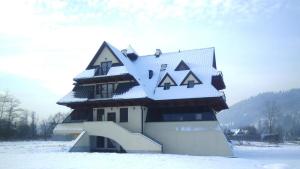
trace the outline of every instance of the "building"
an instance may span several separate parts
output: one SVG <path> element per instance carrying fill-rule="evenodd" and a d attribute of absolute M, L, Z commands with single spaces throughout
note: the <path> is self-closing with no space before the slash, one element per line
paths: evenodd
<path fill-rule="evenodd" d="M 60 100 L 57 104 L 68 106 L 73 110 L 63 123 L 56 126 L 53 134 L 71 134 L 77 137 L 70 151 L 131 152 L 138 153 L 142 152 L 149 153 L 168 153 L 198 155 L 232 156 L 232 151 L 222 131 L 216 118 L 216 113 L 227 108 L 225 96 L 222 91 L 225 87 L 222 73 L 217 68 L 214 48 L 199 49 L 165 53 L 158 49 L 152 55 L 140 56 L 130 47 L 121 51 L 105 41 L 85 70 L 74 78 L 74 89 Z"/>

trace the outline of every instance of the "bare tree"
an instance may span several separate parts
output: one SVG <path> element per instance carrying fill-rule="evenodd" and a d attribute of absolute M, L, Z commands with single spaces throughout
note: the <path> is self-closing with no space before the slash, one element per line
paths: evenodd
<path fill-rule="evenodd" d="M 47 139 L 48 138 L 49 138 L 51 134 L 50 123 L 46 120 L 42 120 L 40 125 L 41 135 L 46 141 Z"/>
<path fill-rule="evenodd" d="M 36 124 L 37 120 L 36 114 L 33 110 L 33 112 L 31 112 L 31 122 L 30 126 L 31 132 L 31 138 L 35 138 L 37 134 L 37 128 Z"/>
<path fill-rule="evenodd" d="M 15 121 L 14 120 L 17 116 L 17 112 L 23 111 L 24 110 L 19 107 L 20 105 L 20 101 L 12 96 L 9 95 L 8 97 L 7 106 L 7 120 L 11 122 Z"/>
<path fill-rule="evenodd" d="M 60 123 L 65 119 L 66 116 L 67 115 L 60 112 L 59 112 L 54 115 L 55 116 L 51 116 L 46 120 L 42 120 L 40 124 L 40 131 L 42 136 L 45 140 L 50 137 L 53 133 L 53 131 L 56 125 Z"/>
<path fill-rule="evenodd" d="M 268 131 L 271 135 L 274 131 L 275 127 L 275 122 L 277 119 L 279 115 L 279 108 L 278 104 L 274 101 L 269 101 L 271 102 L 266 102 L 265 116 L 266 116 L 268 128 Z"/>
<path fill-rule="evenodd" d="M 0 120 L 4 118 L 4 115 L 7 109 L 7 105 L 9 98 L 8 92 L 4 93 L 6 94 L 0 94 Z"/>

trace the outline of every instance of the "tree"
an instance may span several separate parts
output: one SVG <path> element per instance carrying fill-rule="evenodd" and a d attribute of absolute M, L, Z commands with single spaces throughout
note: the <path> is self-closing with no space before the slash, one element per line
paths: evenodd
<path fill-rule="evenodd" d="M 5 114 L 9 97 L 8 92 L 4 93 L 6 94 L 0 94 L 0 119 L 1 121 L 4 117 L 4 113 Z"/>
<path fill-rule="evenodd" d="M 55 116 L 50 116 L 47 120 L 43 120 L 40 125 L 41 134 L 44 139 L 47 140 L 53 133 L 53 131 L 57 124 L 61 123 L 65 118 L 66 116 L 67 115 L 60 112 L 59 112 L 54 115 Z"/>
<path fill-rule="evenodd" d="M 274 132 L 275 126 L 275 122 L 277 119 L 279 115 L 279 107 L 275 101 L 269 101 L 271 102 L 266 102 L 265 114 L 267 121 L 268 129 L 268 133 L 270 134 Z"/>
<path fill-rule="evenodd" d="M 31 137 L 32 139 L 36 138 L 37 134 L 37 128 L 36 123 L 37 119 L 36 114 L 33 110 L 33 112 L 31 112 L 31 125 L 30 123 Z"/>
<path fill-rule="evenodd" d="M 41 136 L 46 140 L 50 137 L 51 133 L 50 124 L 47 120 L 42 120 L 41 125 L 40 123 Z"/>

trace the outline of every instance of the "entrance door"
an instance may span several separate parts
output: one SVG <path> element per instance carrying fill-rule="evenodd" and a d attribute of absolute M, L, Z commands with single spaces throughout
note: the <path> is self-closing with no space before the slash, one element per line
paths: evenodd
<path fill-rule="evenodd" d="M 107 121 L 111 121 L 116 122 L 116 113 L 114 112 L 110 112 L 108 113 L 107 114 Z"/>

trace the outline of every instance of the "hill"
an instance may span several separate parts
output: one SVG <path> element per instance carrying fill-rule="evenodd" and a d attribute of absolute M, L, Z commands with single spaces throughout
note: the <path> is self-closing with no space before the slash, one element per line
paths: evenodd
<path fill-rule="evenodd" d="M 283 121 L 288 119 L 281 117 L 287 117 L 285 116 L 294 117 L 300 119 L 300 89 L 292 89 L 292 90 L 281 92 L 266 92 L 239 102 L 230 107 L 230 108 L 219 113 L 217 116 L 222 126 L 223 125 L 228 126 L 231 128 L 235 128 L 252 125 L 257 125 L 260 120 L 265 118 L 266 107 L 268 102 L 275 102 L 279 109 L 278 112 Z"/>

